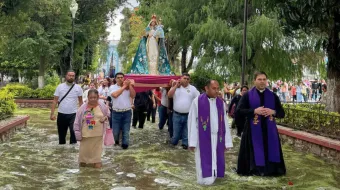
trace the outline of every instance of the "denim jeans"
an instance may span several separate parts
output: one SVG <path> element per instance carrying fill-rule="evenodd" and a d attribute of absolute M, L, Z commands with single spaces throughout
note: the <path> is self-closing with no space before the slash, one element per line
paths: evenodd
<path fill-rule="evenodd" d="M 179 114 L 175 112 L 173 112 L 173 134 L 172 143 L 173 145 L 177 145 L 181 137 L 182 137 L 182 146 L 188 146 L 188 127 L 187 122 L 188 118 L 188 114 Z"/>
<path fill-rule="evenodd" d="M 287 103 L 286 102 L 286 92 L 282 92 L 282 98 L 283 102 Z"/>
<path fill-rule="evenodd" d="M 159 129 L 163 129 L 168 117 L 167 111 L 167 107 L 166 107 L 162 105 L 158 107 L 159 117 L 159 123 L 158 125 Z"/>
<path fill-rule="evenodd" d="M 122 146 L 128 146 L 129 144 L 129 136 L 131 121 L 132 114 L 131 110 L 124 112 L 120 112 L 112 111 L 112 121 L 113 133 L 116 143 L 120 141 L 119 140 L 120 130 L 122 130 Z"/>
<path fill-rule="evenodd" d="M 171 139 L 173 136 L 173 111 L 170 111 L 168 114 L 168 131 Z"/>

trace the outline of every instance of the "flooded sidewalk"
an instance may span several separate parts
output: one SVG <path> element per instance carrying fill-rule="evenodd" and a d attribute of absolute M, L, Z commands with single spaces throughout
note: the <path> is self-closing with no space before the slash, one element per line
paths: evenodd
<path fill-rule="evenodd" d="M 78 157 L 79 145 L 58 145 L 58 140 L 56 123 L 49 120 L 50 111 L 46 109 L 21 109 L 16 113 L 20 115 L 29 114 L 31 118 L 27 128 L 17 131 L 11 140 L 0 144 L 0 189 L 76 189 L 135 189 L 139 190 L 186 189 L 270 189 L 340 189 L 340 167 L 309 154 L 297 152 L 287 145 L 283 145 L 283 150 L 287 171 L 286 176 L 276 178 L 270 177 L 243 177 L 238 175 L 233 171 L 236 166 L 240 139 L 233 134 L 234 148 L 226 154 L 226 177 L 222 179 L 217 179 L 213 186 L 205 187 L 197 185 L 196 180 L 194 153 L 184 150 L 180 146 L 174 148 L 167 144 L 168 137 L 167 128 L 161 131 L 157 128 L 157 124 L 146 123 L 144 129 L 131 129 L 130 146 L 128 150 L 123 150 L 119 147 L 106 147 L 102 157 L 103 165 L 102 169 L 84 168 L 78 168 Z"/>

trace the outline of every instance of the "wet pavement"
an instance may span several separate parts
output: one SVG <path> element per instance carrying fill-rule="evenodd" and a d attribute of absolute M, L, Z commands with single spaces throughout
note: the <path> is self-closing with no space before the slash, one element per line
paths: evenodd
<path fill-rule="evenodd" d="M 166 128 L 160 132 L 156 124 L 147 123 L 144 129 L 131 129 L 130 146 L 128 150 L 123 150 L 119 147 L 106 147 L 102 157 L 103 165 L 102 169 L 84 168 L 79 168 L 77 160 L 79 145 L 58 145 L 57 131 L 55 122 L 49 121 L 49 109 L 20 109 L 17 113 L 18 115 L 29 114 L 31 119 L 27 128 L 17 131 L 11 140 L 0 144 L 0 189 L 78 189 L 136 189 L 140 190 L 167 189 L 267 189 L 340 189 L 340 167 L 309 154 L 297 152 L 287 145 L 282 145 L 287 169 L 287 175 L 282 177 L 258 177 L 254 176 L 246 177 L 238 176 L 233 169 L 235 168 L 240 140 L 233 134 L 234 148 L 226 154 L 226 177 L 222 179 L 217 179 L 213 186 L 203 187 L 196 184 L 196 178 L 194 158 L 194 153 L 184 150 L 179 147 L 173 148 L 166 143 L 168 136 Z"/>

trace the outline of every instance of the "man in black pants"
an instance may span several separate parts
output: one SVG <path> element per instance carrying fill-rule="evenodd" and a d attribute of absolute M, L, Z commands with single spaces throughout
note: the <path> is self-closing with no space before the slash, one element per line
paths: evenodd
<path fill-rule="evenodd" d="M 133 117 L 132 125 L 135 129 L 137 125 L 137 121 L 139 123 L 138 128 L 142 129 L 144 126 L 145 121 L 147 114 L 147 108 L 150 101 L 151 101 L 149 97 L 152 92 L 150 91 L 146 91 L 148 92 L 142 92 L 136 93 L 136 96 L 134 100 L 134 104 Z"/>
<path fill-rule="evenodd" d="M 58 104 L 58 110 L 57 123 L 59 139 L 59 144 L 66 144 L 66 138 L 68 127 L 70 130 L 70 144 L 74 144 L 77 143 L 73 129 L 73 125 L 75 118 L 78 106 L 78 101 L 80 106 L 83 104 L 82 95 L 83 92 L 80 86 L 74 83 L 75 77 L 75 72 L 71 70 L 67 72 L 66 78 L 66 82 L 58 85 L 54 94 L 54 100 L 52 104 L 50 118 L 52 120 L 56 120 L 56 116 L 54 114 L 55 108 Z"/>
<path fill-rule="evenodd" d="M 157 106 L 155 97 L 154 93 L 150 90 L 149 92 L 148 90 L 149 96 L 149 103 L 147 109 L 147 121 L 150 121 L 150 116 L 152 120 L 152 123 L 155 123 L 155 119 Z"/>

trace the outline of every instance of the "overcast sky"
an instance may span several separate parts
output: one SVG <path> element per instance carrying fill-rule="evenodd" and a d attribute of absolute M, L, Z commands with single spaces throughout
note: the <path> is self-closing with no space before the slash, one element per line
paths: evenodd
<path fill-rule="evenodd" d="M 116 16 L 117 15 L 114 21 L 114 25 L 109 26 L 107 29 L 110 33 L 109 37 L 108 35 L 108 40 L 119 40 L 121 36 L 121 32 L 120 30 L 121 24 L 120 20 L 123 19 L 123 14 L 122 16 L 121 12 L 124 7 L 128 7 L 132 9 L 137 6 L 138 6 L 139 2 L 138 4 L 136 0 L 128 0 L 128 3 L 123 6 L 117 10 L 115 12 Z"/>

